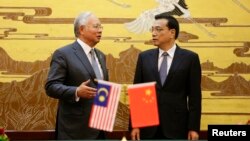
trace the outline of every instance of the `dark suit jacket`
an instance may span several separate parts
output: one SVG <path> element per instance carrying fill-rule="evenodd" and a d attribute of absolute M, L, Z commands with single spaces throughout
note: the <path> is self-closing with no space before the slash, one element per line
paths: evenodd
<path fill-rule="evenodd" d="M 47 95 L 54 98 L 59 99 L 57 117 L 57 121 L 58 139 L 94 139 L 99 135 L 99 131 L 88 127 L 91 108 L 92 107 L 93 99 L 84 99 L 80 98 L 79 102 L 76 102 L 75 99 L 76 88 L 83 82 L 89 79 L 91 80 L 89 86 L 96 88 L 96 84 L 94 81 L 96 78 L 94 71 L 84 51 L 77 41 L 71 44 L 61 48 L 55 51 L 52 58 L 46 86 L 45 85 Z M 108 80 L 108 72 L 107 72 L 105 56 L 103 53 L 96 49 L 95 50 L 98 58 L 102 68 L 104 76 L 104 80 Z"/>
<path fill-rule="evenodd" d="M 135 74 L 134 83 L 139 83 L 157 81 L 156 87 L 159 113 L 160 122 L 160 126 L 165 136 L 169 138 L 180 139 L 187 139 L 187 134 L 188 130 L 193 130 L 199 132 L 200 128 L 201 108 L 201 89 L 200 85 L 201 81 L 201 70 L 199 58 L 197 54 L 193 52 L 183 49 L 177 46 L 172 63 L 171 67 L 164 85 L 162 87 L 160 80 L 158 69 L 158 59 L 159 49 L 153 49 L 143 52 L 139 55 Z M 141 138 L 151 138 L 155 134 L 157 127 L 155 126 L 151 126 L 153 127 L 141 128 Z"/>

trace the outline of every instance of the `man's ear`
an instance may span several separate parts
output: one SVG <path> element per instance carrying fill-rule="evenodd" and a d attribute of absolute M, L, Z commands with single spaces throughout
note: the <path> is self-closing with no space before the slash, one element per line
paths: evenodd
<path fill-rule="evenodd" d="M 85 29 L 86 30 L 84 25 L 82 25 L 79 27 L 79 31 L 80 35 L 83 35 L 85 33 Z"/>
<path fill-rule="evenodd" d="M 174 29 L 170 29 L 171 34 L 171 38 L 175 38 L 176 32 L 176 30 Z"/>

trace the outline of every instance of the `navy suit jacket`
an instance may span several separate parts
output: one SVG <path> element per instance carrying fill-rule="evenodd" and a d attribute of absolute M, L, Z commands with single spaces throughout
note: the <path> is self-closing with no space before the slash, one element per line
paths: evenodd
<path fill-rule="evenodd" d="M 157 81 L 156 87 L 158 104 L 158 108 L 160 121 L 160 127 L 167 138 L 180 139 L 187 139 L 187 131 L 192 130 L 199 132 L 200 128 L 201 108 L 201 69 L 200 65 L 199 56 L 195 53 L 191 51 L 183 49 L 177 46 L 171 66 L 167 77 L 164 85 L 162 87 L 161 83 L 158 70 L 158 61 L 159 49 L 153 49 L 140 53 L 138 58 L 135 75 L 134 83 L 139 83 Z M 153 127 L 141 128 L 140 132 L 141 134 L 141 138 L 149 138 L 153 137 L 156 132 L 157 128 L 156 126 L 151 126 Z"/>
<path fill-rule="evenodd" d="M 90 79 L 91 81 L 89 84 L 89 86 L 96 88 L 96 82 L 93 80 L 97 78 L 96 77 L 93 69 L 84 51 L 77 41 L 59 49 L 54 52 L 51 62 L 47 81 L 45 87 L 47 95 L 54 98 L 59 99 L 57 117 L 57 123 L 58 139 L 94 139 L 99 135 L 99 131 L 88 127 L 91 108 L 92 107 L 93 99 L 85 99 L 81 98 L 78 102 L 75 101 L 75 97 L 76 89 L 81 83 Z M 97 49 L 95 49 L 98 58 L 102 68 L 104 76 L 104 80 L 108 80 L 108 72 L 107 72 L 105 55 Z"/>

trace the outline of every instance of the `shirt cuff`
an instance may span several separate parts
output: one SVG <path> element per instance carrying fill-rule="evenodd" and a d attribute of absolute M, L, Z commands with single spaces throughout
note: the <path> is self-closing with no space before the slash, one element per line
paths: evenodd
<path fill-rule="evenodd" d="M 80 98 L 80 97 L 77 96 L 77 93 L 78 89 L 77 87 L 75 94 L 75 101 L 78 102 Z"/>

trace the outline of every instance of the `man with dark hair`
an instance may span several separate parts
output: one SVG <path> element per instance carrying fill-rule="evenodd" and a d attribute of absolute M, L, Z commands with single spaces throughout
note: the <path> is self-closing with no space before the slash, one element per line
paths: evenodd
<path fill-rule="evenodd" d="M 90 139 L 104 139 L 104 132 L 88 127 L 89 123 L 90 113 L 92 106 L 94 97 L 96 93 L 96 89 L 97 85 L 94 79 L 99 79 L 108 80 L 108 72 L 107 72 L 105 55 L 99 50 L 94 47 L 100 41 L 102 33 L 103 28 L 99 19 L 95 15 L 90 12 L 84 12 L 79 15 L 75 20 L 74 25 L 74 30 L 76 41 L 64 47 L 57 49 L 54 53 L 51 60 L 50 69 L 45 87 L 47 95 L 54 98 L 59 99 L 56 124 L 57 139 L 69 140 Z"/>
<path fill-rule="evenodd" d="M 145 51 L 139 54 L 134 79 L 134 83 L 140 83 L 156 81 L 157 82 L 156 87 L 158 106 L 158 110 L 160 123 L 158 126 L 153 126 L 141 128 L 134 128 L 131 132 L 131 136 L 133 140 L 146 139 L 181 139 L 198 140 L 199 136 L 201 113 L 201 68 L 198 54 L 188 50 L 180 48 L 175 42 L 179 33 L 179 22 L 172 16 L 161 14 L 155 16 L 155 22 L 154 22 L 151 30 L 153 43 L 158 48 Z M 147 110 L 146 108 L 141 110 Z"/>

